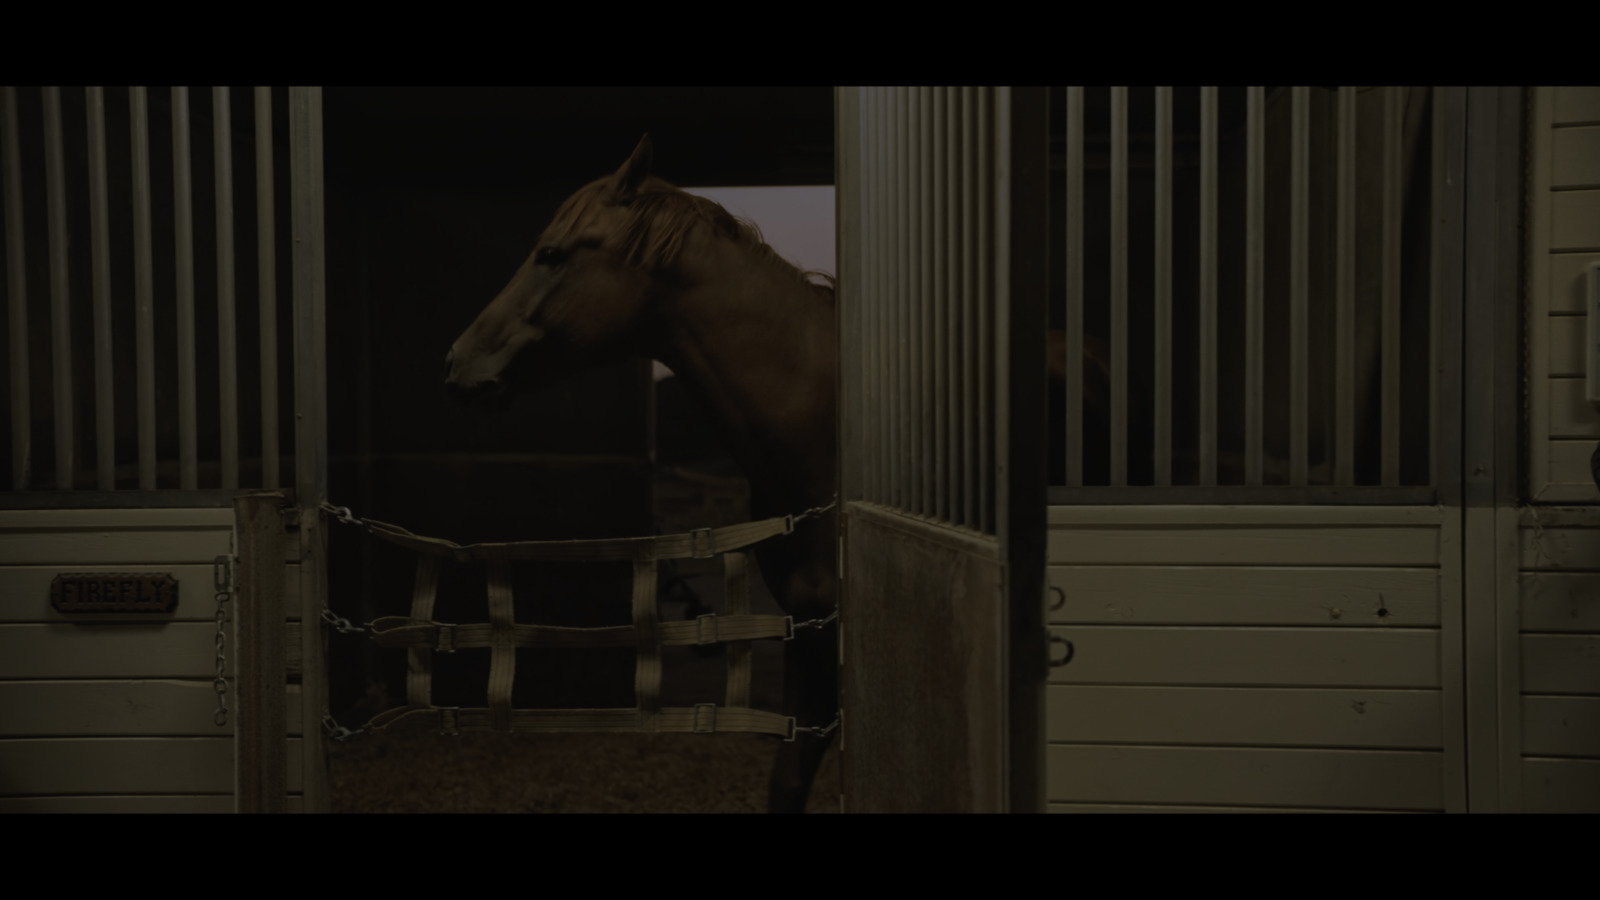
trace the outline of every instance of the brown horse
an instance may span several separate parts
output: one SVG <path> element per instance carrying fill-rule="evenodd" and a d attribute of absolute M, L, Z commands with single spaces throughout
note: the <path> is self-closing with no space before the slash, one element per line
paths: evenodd
<path fill-rule="evenodd" d="M 449 350 L 447 387 L 462 398 L 501 396 L 572 368 L 632 356 L 650 357 L 668 365 L 705 411 L 750 482 L 752 515 L 766 518 L 829 505 L 835 495 L 836 373 L 835 292 L 784 260 L 762 241 L 758 229 L 735 219 L 716 203 L 682 191 L 650 174 L 652 147 L 647 135 L 617 172 L 579 189 L 562 205 L 525 262 Z M 836 606 L 836 519 L 833 511 L 797 524 L 793 534 L 757 546 L 757 563 L 778 604 L 798 621 L 826 617 Z M 837 715 L 837 640 L 832 628 L 798 632 L 785 651 L 784 712 L 806 727 L 827 726 Z M 769 807 L 773 812 L 803 812 L 814 775 L 832 737 L 803 733 L 780 747 L 770 784 Z M 1102 347 L 1091 343 L 1086 352 L 1090 391 L 1108 382 Z"/>

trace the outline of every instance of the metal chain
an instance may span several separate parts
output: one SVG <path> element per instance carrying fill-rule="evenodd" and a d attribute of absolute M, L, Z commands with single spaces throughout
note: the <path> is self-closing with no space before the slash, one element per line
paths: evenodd
<path fill-rule="evenodd" d="M 837 495 L 835 495 L 827 505 L 808 509 L 794 516 L 794 521 L 797 522 L 810 518 L 820 517 L 823 514 L 833 509 L 837 506 Z"/>
<path fill-rule="evenodd" d="M 329 608 L 324 606 L 321 615 L 322 620 L 343 634 L 358 633 L 365 633 L 368 629 L 353 624 L 346 618 L 338 616 Z"/>
<path fill-rule="evenodd" d="M 217 627 L 215 638 L 216 653 L 214 687 L 218 701 L 218 707 L 214 717 L 215 726 L 225 727 L 227 723 L 227 682 L 224 674 L 226 663 L 225 651 L 226 639 L 225 625 L 227 618 L 225 605 L 230 598 L 231 580 L 229 570 L 229 558 L 220 555 L 214 561 L 214 579 L 216 608 L 215 619 Z"/>
<path fill-rule="evenodd" d="M 802 727 L 798 726 L 794 728 L 795 734 L 804 733 L 808 733 L 820 738 L 826 737 L 840 725 L 840 719 L 836 716 L 834 720 L 826 726 L 820 727 Z"/>
<path fill-rule="evenodd" d="M 335 506 L 325 501 L 318 506 L 320 510 L 336 517 L 338 521 L 344 524 L 366 527 L 366 521 L 353 515 L 349 507 L 343 507 Z"/>
<path fill-rule="evenodd" d="M 824 628 L 838 619 L 839 612 L 836 606 L 827 616 L 819 619 L 814 619 L 803 622 L 794 623 L 792 627 L 796 630 L 808 628 Z"/>
<path fill-rule="evenodd" d="M 325 714 L 322 719 L 322 724 L 325 732 L 330 739 L 342 742 L 364 733 L 364 729 L 360 728 L 352 730 L 338 724 L 331 714 Z"/>

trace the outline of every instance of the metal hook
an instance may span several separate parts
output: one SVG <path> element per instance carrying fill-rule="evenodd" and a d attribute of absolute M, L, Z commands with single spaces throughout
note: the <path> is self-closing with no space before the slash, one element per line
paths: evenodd
<path fill-rule="evenodd" d="M 1061 667 L 1071 662 L 1075 654 L 1075 649 L 1072 642 L 1055 634 L 1051 634 L 1048 641 L 1052 644 L 1059 644 L 1064 645 L 1066 649 L 1066 653 L 1065 657 L 1058 660 L 1053 658 L 1049 660 L 1050 667 Z"/>

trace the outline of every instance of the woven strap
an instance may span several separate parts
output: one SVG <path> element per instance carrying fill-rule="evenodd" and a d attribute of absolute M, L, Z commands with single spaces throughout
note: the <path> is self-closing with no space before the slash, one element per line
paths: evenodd
<path fill-rule="evenodd" d="M 656 725 L 650 730 L 667 733 L 760 733 L 792 739 L 795 733 L 795 718 L 757 709 L 718 707 L 713 704 L 702 704 L 694 707 L 665 707 L 654 714 Z M 510 731 L 525 733 L 624 733 L 645 731 L 645 712 L 635 709 L 517 709 L 510 712 Z M 448 734 L 472 731 L 497 731 L 493 710 L 480 708 L 399 707 L 381 713 L 365 726 L 366 731 L 380 732 L 403 723 L 407 727 L 429 727 Z"/>
<path fill-rule="evenodd" d="M 791 617 L 774 615 L 729 615 L 707 614 L 695 620 L 658 622 L 656 628 L 662 646 L 686 646 L 725 643 L 735 644 L 762 639 L 788 639 L 793 629 Z M 381 647 L 453 652 L 459 649 L 479 649 L 493 646 L 494 627 L 491 623 L 447 624 L 401 616 L 388 616 L 374 620 L 369 627 L 371 639 Z M 588 648 L 637 646 L 636 628 L 630 625 L 583 628 L 518 623 L 510 628 L 511 645 L 518 648 Z M 744 703 L 728 703 L 732 706 L 748 705 Z"/>
<path fill-rule="evenodd" d="M 449 557 L 458 562 L 486 561 L 556 561 L 589 562 L 619 561 L 636 562 L 713 557 L 724 552 L 740 549 L 776 536 L 791 533 L 794 518 L 786 516 L 712 529 L 703 529 L 676 535 L 610 539 L 481 543 L 463 546 L 444 539 L 416 535 L 399 526 L 370 519 L 363 520 L 370 533 L 382 539 L 427 555 Z"/>

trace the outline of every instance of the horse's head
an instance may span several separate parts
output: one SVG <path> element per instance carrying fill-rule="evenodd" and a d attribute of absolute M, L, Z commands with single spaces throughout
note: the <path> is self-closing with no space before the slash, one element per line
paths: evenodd
<path fill-rule="evenodd" d="M 564 203 L 531 252 L 506 285 L 449 349 L 446 387 L 461 400 L 505 394 L 509 387 L 589 364 L 608 361 L 643 350 L 647 302 L 660 272 L 650 257 L 660 257 L 658 242 L 639 202 L 646 188 L 657 193 L 676 190 L 650 176 L 652 148 L 647 134 L 619 170 L 580 189 Z"/>

